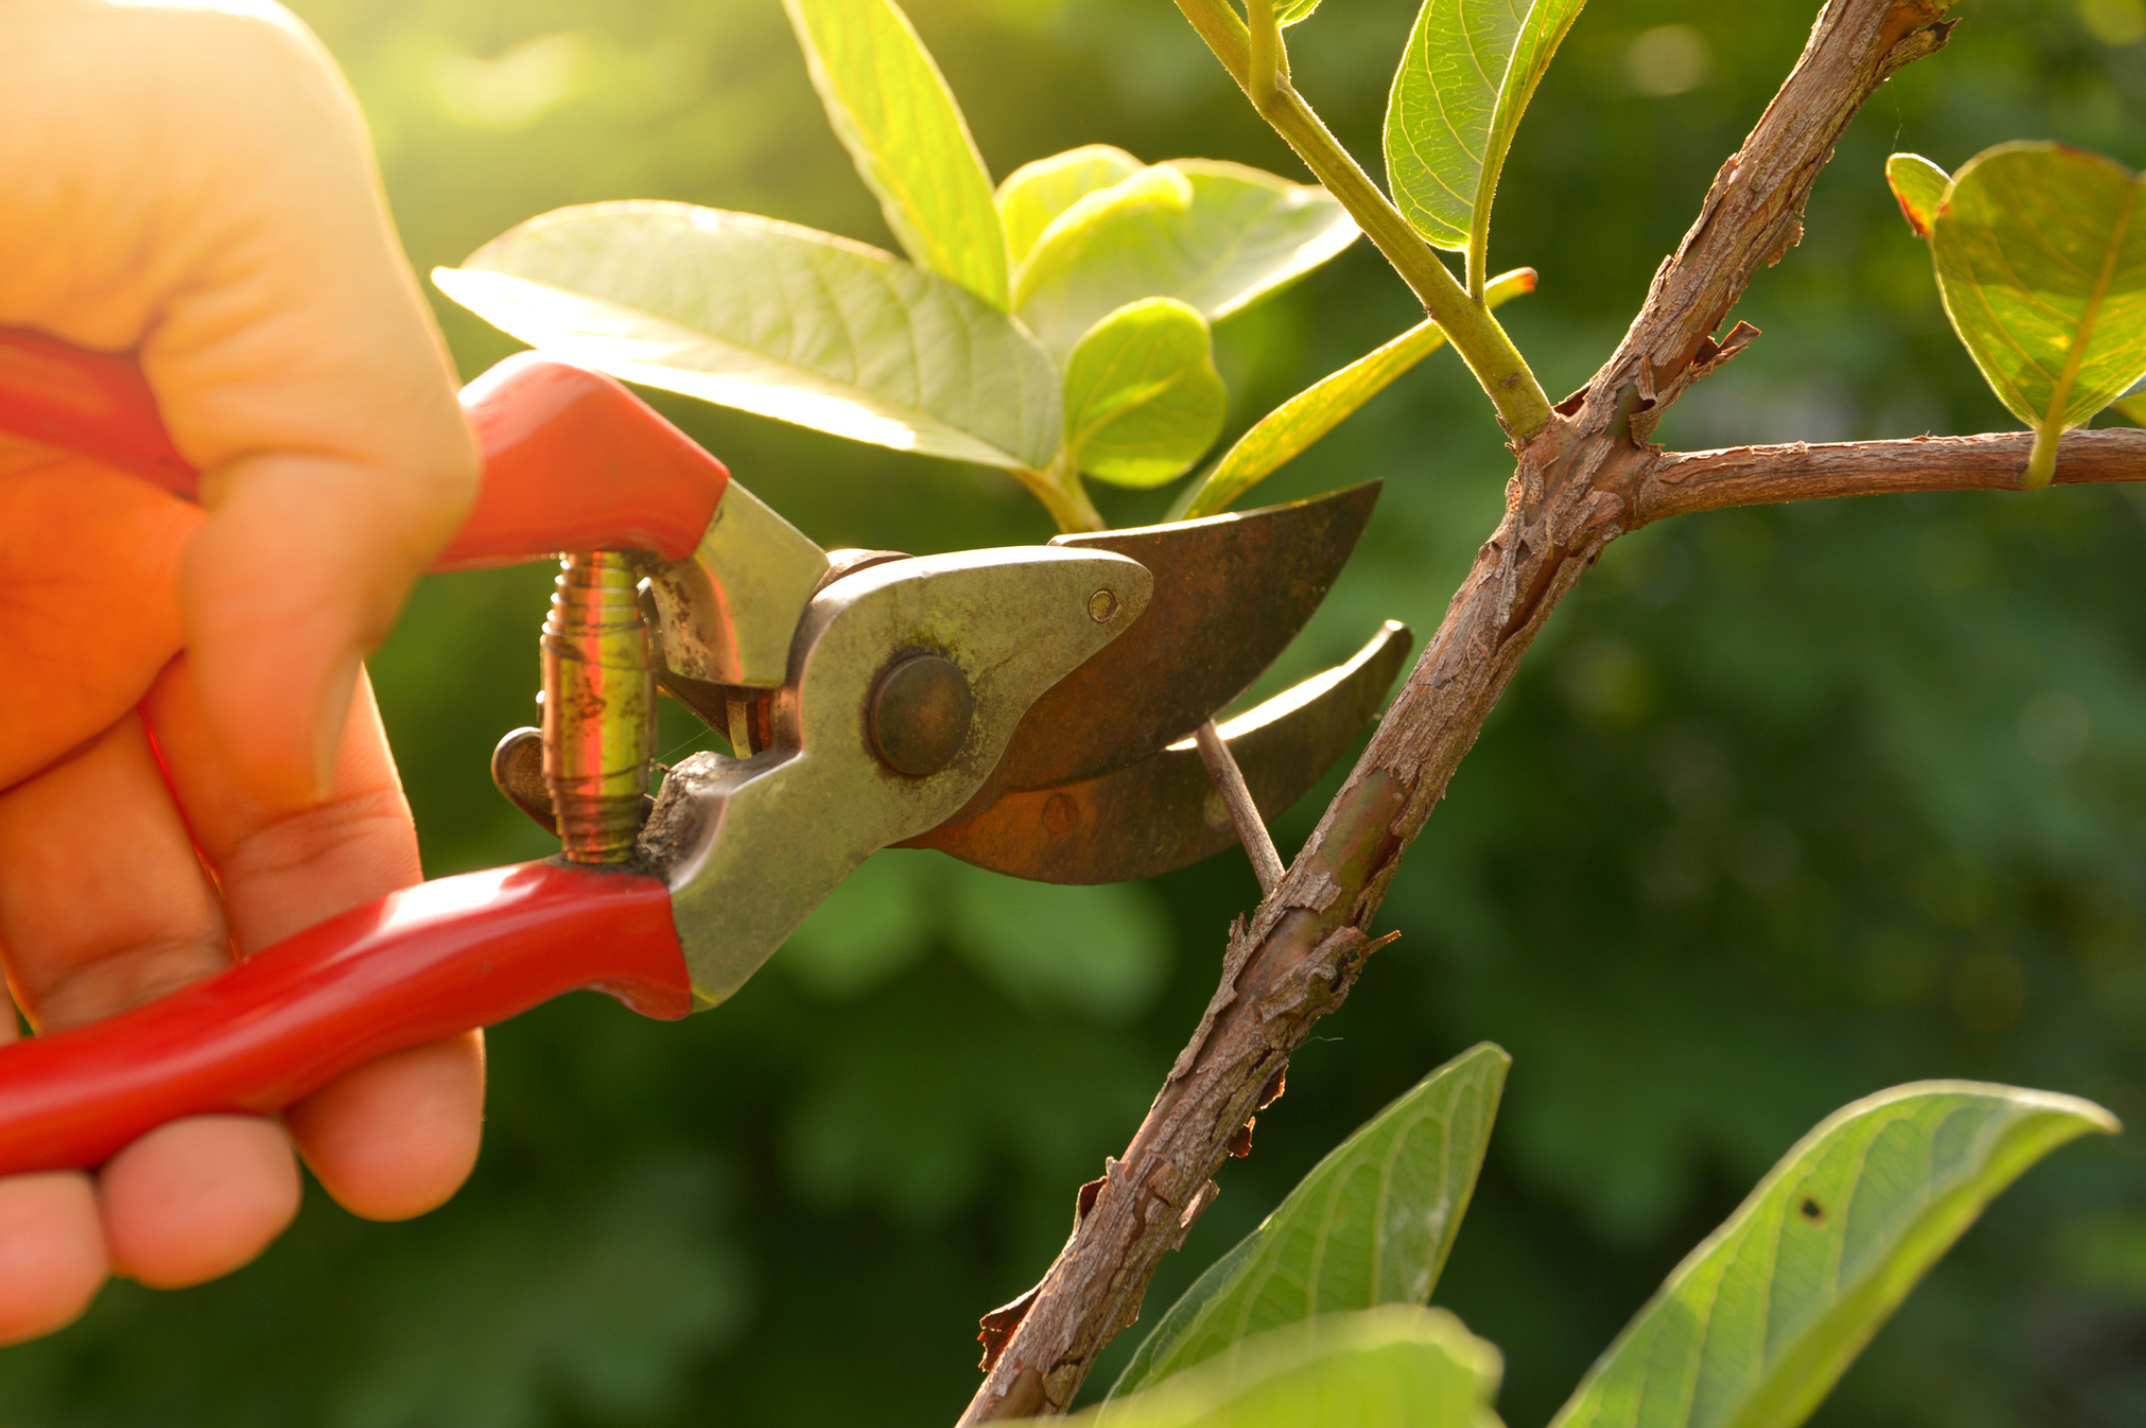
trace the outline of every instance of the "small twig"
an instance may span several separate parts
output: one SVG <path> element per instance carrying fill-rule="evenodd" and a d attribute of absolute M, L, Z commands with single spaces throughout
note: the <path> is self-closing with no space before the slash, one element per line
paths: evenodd
<path fill-rule="evenodd" d="M 1251 862 L 1263 895 L 1271 894 L 1284 875 L 1284 865 L 1257 808 L 1240 769 L 1213 719 L 1205 720 L 1195 732 L 1196 744 L 1212 781 L 1222 797 Z"/>

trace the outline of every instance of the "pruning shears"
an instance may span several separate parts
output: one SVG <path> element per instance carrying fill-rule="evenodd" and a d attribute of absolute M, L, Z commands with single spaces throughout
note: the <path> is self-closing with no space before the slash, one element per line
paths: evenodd
<path fill-rule="evenodd" d="M 1189 735 L 1244 691 L 1304 625 L 1347 559 L 1377 497 L 1375 482 L 1311 501 L 1177 525 L 1056 538 L 1050 544 L 923 556 L 821 549 L 743 487 L 722 464 L 610 377 L 527 352 L 478 377 L 461 395 L 485 459 L 474 510 L 432 568 L 445 571 L 558 557 L 562 568 L 541 638 L 542 726 L 508 734 L 492 759 L 500 790 L 562 839 L 558 857 L 428 882 L 333 917 L 188 988 L 100 1023 L 0 1048 L 0 1173 L 94 1166 L 157 1124 L 201 1112 L 273 1113 L 366 1059 L 503 1020 L 567 990 L 600 989 L 649 1017 L 673 1019 L 728 999 L 866 856 L 889 845 L 925 846 L 1015 876 L 1076 884 L 1150 877 L 1238 841 Z M 0 329 L 0 429 L 94 458 L 192 498 L 198 476 L 172 445 L 132 356 L 91 353 L 34 332 Z M 1407 652 L 1409 633 L 1390 621 L 1355 657 L 1221 727 L 1262 812 L 1277 813 L 1308 789 L 1376 713 Z M 659 688 L 726 736 L 734 752 L 692 754 L 648 793 Z"/>

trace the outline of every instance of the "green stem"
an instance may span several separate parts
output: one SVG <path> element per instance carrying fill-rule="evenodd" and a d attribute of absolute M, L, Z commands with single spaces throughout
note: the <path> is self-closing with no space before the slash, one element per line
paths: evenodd
<path fill-rule="evenodd" d="M 1028 468 L 1011 468 L 1011 473 L 1041 501 L 1062 533 L 1083 533 L 1106 530 L 1108 526 L 1087 495 L 1077 470 L 1072 466 L 1068 455 L 1063 452 L 1044 471 Z"/>
<path fill-rule="evenodd" d="M 2028 464 L 2021 479 L 2021 489 L 2027 491 L 2039 491 L 2047 488 L 2053 481 L 2058 448 L 2063 432 L 2061 421 L 2052 419 L 2044 422 L 2035 429 Z"/>
<path fill-rule="evenodd" d="M 1249 23 L 1247 77 L 1247 90 L 1257 110 L 1264 114 L 1274 103 L 1280 92 L 1280 56 L 1284 51 L 1273 0 L 1246 0 Z"/>
<path fill-rule="evenodd" d="M 1477 378 L 1497 410 L 1502 425 L 1520 440 L 1531 438 L 1550 422 L 1550 402 L 1528 365 L 1479 297 L 1472 297 L 1292 87 L 1276 36 L 1272 63 L 1255 79 L 1253 34 L 1226 0 L 1175 0 L 1181 11 L 1265 118 L 1344 207 L 1417 296 Z M 1248 0 L 1255 18 L 1272 19 L 1272 0 Z M 1270 75 L 1274 84 L 1264 101 L 1261 96 Z"/>

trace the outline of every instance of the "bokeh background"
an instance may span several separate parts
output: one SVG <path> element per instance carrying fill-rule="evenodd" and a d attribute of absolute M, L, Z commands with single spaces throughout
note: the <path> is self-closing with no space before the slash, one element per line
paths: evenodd
<path fill-rule="evenodd" d="M 1289 1092 L 1149 1298 L 1149 1320 L 1346 1132 L 1442 1059 L 1487 1037 L 1516 1057 L 1506 1104 L 1475 1204 L 1438 1297 L 1507 1353 L 1506 1421 L 1540 1425 L 1647 1292 L 1805 1128 L 1848 1099 L 1913 1078 L 1963 1075 L 2087 1094 L 2146 1128 L 2146 503 L 2126 490 L 1880 500 L 1691 517 L 1620 541 L 1550 624 L 1396 882 L 1384 919 L 1403 933 L 1293 1064 Z M 1257 892 L 1235 855 L 1141 886 L 1071 891 L 1005 881 L 920 853 L 876 857 L 733 1004 L 679 1026 L 643 1022 L 598 997 L 570 998 L 494 1031 L 488 1143 L 473 1183 L 450 1207 L 408 1226 L 358 1223 L 314 1190 L 294 1232 L 230 1281 L 173 1295 L 114 1285 L 77 1327 L 0 1355 L 0 1422 L 23 1425 L 328 1425 L 339 1428 L 951 1422 L 975 1385 L 975 1318 L 1037 1277 L 1070 1224 L 1073 1190 L 1128 1138 L 1212 986 L 1226 924 Z M 421 272 L 546 208 L 609 197 L 663 197 L 760 212 L 894 246 L 819 111 L 777 0 L 299 0 L 361 96 L 408 249 Z M 1945 326 L 1924 247 L 1901 224 L 1881 178 L 1887 152 L 1914 149 L 1950 168 L 2005 138 L 2057 138 L 2146 164 L 2146 7 L 2138 0 L 1966 0 L 1951 46 L 1875 96 L 1811 197 L 1807 236 L 1737 309 L 1766 335 L 1672 412 L 1659 435 L 1676 447 L 1977 431 L 2010 425 Z M 1543 286 L 1505 316 L 1553 394 L 1574 389 L 1608 352 L 1700 198 L 1801 47 L 1814 0 L 1598 0 L 1581 17 L 1522 129 L 1501 193 L 1493 266 L 1536 265 Z M 2138 1134 L 2065 1149 L 2004 1198 L 1884 1331 L 1815 1421 L 1833 1428 L 2114 1428 L 2146 1422 L 2146 1159 Z M 1301 176 L 1165 0 L 915 0 L 910 11 L 961 100 L 993 174 L 1082 142 L 1238 160 Z M 1277 680 L 1341 657 L 1389 615 L 1428 633 L 1500 509 L 1507 462 L 1487 406 L 1450 354 L 1439 354 L 1262 490 L 1279 499 L 1381 475 L 1387 494 L 1362 551 Z M 545 570 L 430 579 L 373 669 L 435 875 L 543 854 L 545 840 L 488 787 L 491 742 L 530 715 Z M 662 404 L 821 544 L 931 550 L 1043 538 L 1042 512 L 1005 477 L 871 450 L 666 398 Z M 1416 318 L 1404 287 L 1365 246 L 1217 333 L 1236 428 Z M 1412 9 L 1402 0 L 1330 0 L 1293 44 L 1298 83 L 1367 163 Z M 512 345 L 441 304 L 465 375 Z M 1154 517 L 1164 500 L 1105 497 L 1120 524 Z M 1281 823 L 1285 853 L 1309 830 L 1317 795 Z M 665 726 L 669 757 L 694 746 L 684 719 Z"/>

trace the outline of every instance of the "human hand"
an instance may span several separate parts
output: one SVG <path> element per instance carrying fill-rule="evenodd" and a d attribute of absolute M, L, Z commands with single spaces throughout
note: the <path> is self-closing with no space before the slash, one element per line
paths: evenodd
<path fill-rule="evenodd" d="M 412 578 L 455 528 L 474 488 L 477 460 L 438 340 L 388 224 L 361 121 L 332 63 L 296 21 L 274 7 L 18 0 L 0 10 L 0 324 L 31 326 L 94 349 L 137 351 L 178 449 L 203 473 L 200 509 L 91 462 L 0 438 L 0 930 L 9 990 L 39 1031 L 63 1030 L 155 997 L 331 914 L 418 880 L 415 839 L 360 661 L 385 633 Z M 482 1093 L 482 1044 L 475 1033 L 372 1062 L 272 1120 L 231 1116 L 175 1121 L 125 1148 L 94 1176 L 60 1173 L 0 1178 L 0 1343 L 44 1333 L 79 1314 L 109 1271 L 169 1287 L 214 1277 L 254 1257 L 295 1214 L 300 1189 L 290 1141 L 340 1203 L 377 1219 L 419 1214 L 452 1194 L 475 1161 Z"/>

